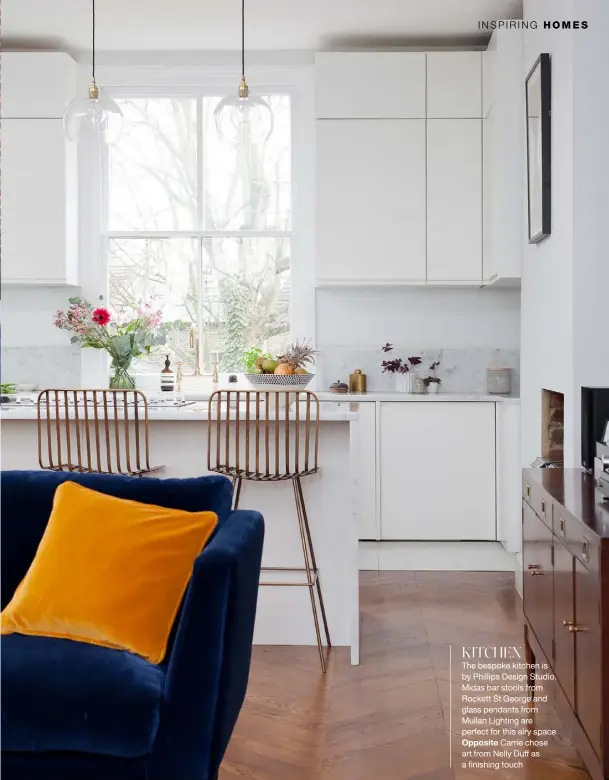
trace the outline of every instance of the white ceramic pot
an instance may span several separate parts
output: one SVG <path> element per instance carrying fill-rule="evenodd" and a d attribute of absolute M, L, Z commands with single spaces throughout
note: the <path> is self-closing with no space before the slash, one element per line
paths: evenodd
<path fill-rule="evenodd" d="M 397 392 L 404 393 L 413 393 L 413 373 L 409 371 L 410 372 L 404 373 L 395 373 L 395 388 Z"/>
<path fill-rule="evenodd" d="M 439 385 L 438 383 L 430 383 L 427 388 L 428 395 L 429 394 L 436 394 L 438 393 Z"/>
<path fill-rule="evenodd" d="M 415 373 L 412 377 L 412 392 L 416 394 L 423 394 L 426 392 L 426 388 L 422 377 L 421 377 Z"/>

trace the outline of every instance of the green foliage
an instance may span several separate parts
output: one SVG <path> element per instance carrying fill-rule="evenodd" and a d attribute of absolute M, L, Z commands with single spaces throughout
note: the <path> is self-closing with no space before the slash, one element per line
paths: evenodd
<path fill-rule="evenodd" d="M 272 359 L 272 354 L 263 352 L 261 348 L 257 347 L 253 347 L 243 352 L 242 363 L 246 373 L 252 373 L 256 367 L 256 362 L 259 358 L 268 359 Z"/>
<path fill-rule="evenodd" d="M 225 344 L 221 360 L 221 370 L 227 372 L 239 372 L 242 367 L 242 357 L 247 347 L 249 319 L 250 297 L 250 290 L 244 278 L 240 277 L 227 278 L 222 282 L 225 320 Z"/>
<path fill-rule="evenodd" d="M 16 393 L 16 384 L 12 383 L 2 383 L 0 386 L 0 393 L 3 395 L 10 395 Z"/>

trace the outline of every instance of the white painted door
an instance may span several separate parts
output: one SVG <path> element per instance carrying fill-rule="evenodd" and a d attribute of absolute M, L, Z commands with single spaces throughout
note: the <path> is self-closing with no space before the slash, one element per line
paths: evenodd
<path fill-rule="evenodd" d="M 361 283 L 424 282 L 426 274 L 425 182 L 425 120 L 373 120 L 317 120 L 317 282 Z"/>
<path fill-rule="evenodd" d="M 316 107 L 316 117 L 321 119 L 346 118 L 425 118 L 425 52 L 320 52 L 315 55 Z"/>
<path fill-rule="evenodd" d="M 2 282 L 26 282 L 56 284 L 75 283 L 76 279 L 69 271 L 75 249 L 76 225 L 67 226 L 67 215 L 70 211 L 70 203 L 77 198 L 76 186 L 68 185 L 65 155 L 73 150 L 66 148 L 62 119 L 2 119 L 2 151 L 1 164 L 2 186 Z M 66 234 L 69 228 L 73 233 L 72 238 Z"/>
<path fill-rule="evenodd" d="M 385 540 L 496 540 L 495 469 L 495 404 L 482 402 L 413 402 L 382 403 L 380 411 L 380 494 L 381 538 Z"/>
<path fill-rule="evenodd" d="M 427 123 L 427 277 L 430 282 L 482 282 L 482 119 L 429 119 Z"/>
<path fill-rule="evenodd" d="M 427 118 L 482 118 L 482 52 L 428 52 L 427 57 Z"/>

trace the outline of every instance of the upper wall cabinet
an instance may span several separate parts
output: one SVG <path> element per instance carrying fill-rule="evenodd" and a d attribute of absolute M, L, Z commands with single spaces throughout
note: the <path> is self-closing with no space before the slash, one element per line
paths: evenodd
<path fill-rule="evenodd" d="M 425 118 L 425 54 L 405 52 L 373 52 L 341 53 L 318 53 L 315 60 L 316 82 L 316 115 L 318 119 L 392 119 Z"/>
<path fill-rule="evenodd" d="M 494 31 L 484 58 L 485 83 L 489 82 L 485 92 L 485 108 L 483 141 L 484 175 L 483 222 L 484 248 L 483 278 L 485 284 L 516 285 L 520 284 L 524 230 L 526 181 L 525 132 L 524 111 L 523 42 L 522 31 Z"/>
<path fill-rule="evenodd" d="M 427 278 L 429 282 L 469 283 L 482 284 L 482 176 L 481 143 L 482 121 L 478 119 L 430 119 L 427 123 Z"/>
<path fill-rule="evenodd" d="M 427 56 L 427 118 L 482 118 L 482 52 L 429 52 Z"/>
<path fill-rule="evenodd" d="M 425 281 L 426 264 L 425 237 L 425 120 L 325 120 L 317 122 L 317 280 L 322 284 L 383 283 L 420 283 Z"/>
<path fill-rule="evenodd" d="M 0 55 L 2 82 L 2 101 L 1 110 L 2 118 L 62 118 L 67 104 L 75 97 L 76 79 L 76 64 L 69 55 L 61 52 L 5 52 Z"/>

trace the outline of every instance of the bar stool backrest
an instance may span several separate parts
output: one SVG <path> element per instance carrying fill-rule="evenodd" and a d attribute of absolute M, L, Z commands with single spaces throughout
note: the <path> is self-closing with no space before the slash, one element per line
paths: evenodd
<path fill-rule="evenodd" d="M 40 392 L 37 402 L 38 455 L 40 468 L 47 470 L 113 474 L 138 475 L 159 469 L 150 466 L 150 454 L 147 399 L 141 391 L 133 390 L 45 389 Z"/>
<path fill-rule="evenodd" d="M 214 392 L 209 399 L 208 446 L 208 469 L 234 478 L 263 481 L 278 481 L 309 475 L 318 471 L 319 429 L 319 400 L 314 392 L 303 390 L 294 391 L 278 390 L 253 391 L 223 389 Z"/>

